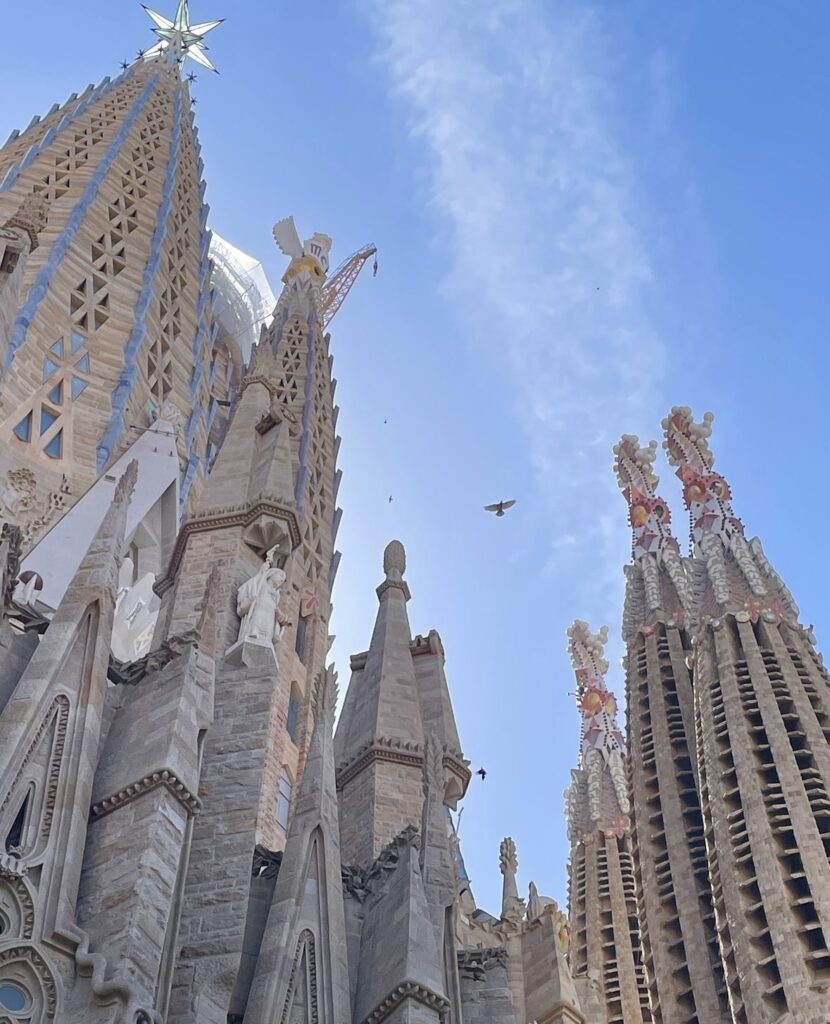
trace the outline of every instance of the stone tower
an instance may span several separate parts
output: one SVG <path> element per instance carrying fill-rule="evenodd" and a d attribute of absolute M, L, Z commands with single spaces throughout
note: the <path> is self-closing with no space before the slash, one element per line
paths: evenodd
<path fill-rule="evenodd" d="M 609 663 L 603 658 L 607 629 L 593 635 L 585 622 L 575 621 L 568 631 L 569 650 L 576 677 L 576 696 L 582 719 L 580 765 L 573 773 L 568 799 L 568 822 L 571 847 L 569 896 L 572 937 L 569 959 L 574 980 L 587 1005 L 587 995 L 593 987 L 603 1009 L 596 1017 L 597 1024 L 632 1024 L 652 1021 L 641 953 L 635 894 L 634 865 L 628 835 L 630 826 L 629 801 L 625 775 L 625 743 L 616 721 L 616 701 L 604 682 Z M 588 1024 L 594 1024 L 594 1018 L 586 1013 Z"/>
<path fill-rule="evenodd" d="M 714 459 L 708 445 L 712 415 L 696 424 L 688 408 L 674 408 L 663 424 L 669 461 L 677 467 L 690 517 L 693 554 L 689 567 L 688 626 L 692 639 L 700 782 L 711 888 L 732 1019 L 740 1024 L 783 1022 L 818 1024 L 826 1019 L 830 986 L 830 745 L 830 705 L 827 676 L 808 631 L 799 626 L 792 596 L 765 556 L 758 538 L 747 542 L 741 521 L 733 514 L 729 484 L 712 469 Z"/>
<path fill-rule="evenodd" d="M 156 48 L 117 76 L 68 99 L 12 137 L 0 151 L 0 224 L 29 238 L 21 248 L 6 240 L 6 273 L 0 291 L 0 477 L 3 483 L 0 517 L 20 524 L 26 551 L 91 487 L 105 470 L 159 420 L 168 424 L 160 433 L 174 436 L 172 472 L 162 472 L 139 459 L 138 501 L 152 508 L 170 486 L 183 506 L 192 487 L 204 477 L 227 394 L 217 368 L 228 356 L 218 350 L 211 322 L 209 237 L 199 145 L 187 83 L 180 75 L 180 60 L 193 53 L 180 33 L 163 51 Z M 175 515 L 165 530 L 170 541 L 175 534 Z M 41 558 L 48 576 L 53 555 Z"/>
<path fill-rule="evenodd" d="M 709 886 L 696 754 L 690 646 L 686 629 L 687 582 L 685 565 L 671 531 L 669 508 L 656 492 L 658 480 L 652 468 L 657 442 L 641 449 L 638 438 L 625 434 L 614 450 L 616 475 L 627 503 L 632 531 L 632 563 L 627 566 L 623 634 L 626 645 L 626 669 L 628 742 L 633 755 L 627 763 L 632 803 L 632 835 L 642 942 L 654 1019 L 669 1024 L 729 1021 Z"/>

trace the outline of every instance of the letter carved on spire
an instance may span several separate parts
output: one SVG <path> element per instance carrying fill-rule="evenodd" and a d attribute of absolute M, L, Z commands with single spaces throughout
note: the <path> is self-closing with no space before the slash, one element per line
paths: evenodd
<path fill-rule="evenodd" d="M 568 631 L 569 650 L 577 681 L 576 700 L 582 716 L 580 767 L 573 774 L 573 784 L 568 796 L 569 826 L 572 838 L 590 841 L 597 831 L 619 836 L 628 830 L 630 808 L 624 769 L 625 741 L 616 719 L 617 705 L 615 696 L 606 687 L 605 678 L 609 663 L 603 657 L 608 627 L 603 627 L 598 634 L 592 634 L 587 624 L 577 619 Z"/>
<path fill-rule="evenodd" d="M 747 542 L 741 520 L 734 514 L 731 503 L 731 490 L 725 478 L 712 470 L 714 457 L 708 446 L 713 415 L 706 412 L 701 423 L 695 423 L 689 407 L 673 407 L 669 416 L 663 420 L 664 446 L 682 484 L 684 500 L 690 515 L 691 539 L 694 558 L 705 566 L 705 576 L 695 572 L 693 601 L 696 621 L 717 617 L 726 610 L 755 621 L 762 616 L 769 621 L 777 621 L 783 617 L 796 620 L 798 612 L 791 595 L 765 557 L 759 539 Z M 738 569 L 737 573 L 729 568 L 730 561 Z"/>

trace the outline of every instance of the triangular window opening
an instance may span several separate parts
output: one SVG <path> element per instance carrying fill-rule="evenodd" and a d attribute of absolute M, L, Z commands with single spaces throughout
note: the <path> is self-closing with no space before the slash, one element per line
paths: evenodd
<path fill-rule="evenodd" d="M 60 459 L 62 455 L 62 430 L 59 430 L 48 444 L 44 448 L 45 454 L 51 458 L 56 459 Z"/>
<path fill-rule="evenodd" d="M 5 842 L 5 849 L 7 853 L 13 855 L 22 852 L 22 847 L 31 794 L 31 788 L 22 803 L 7 835 Z"/>
<path fill-rule="evenodd" d="M 16 437 L 22 441 L 27 442 L 31 441 L 32 425 L 32 412 L 30 412 L 14 427 L 13 432 Z"/>
<path fill-rule="evenodd" d="M 59 413 L 53 410 L 49 409 L 46 405 L 42 405 L 40 415 L 40 434 L 42 435 L 47 432 L 50 427 L 58 420 Z"/>
<path fill-rule="evenodd" d="M 63 358 L 64 353 L 63 338 L 60 338 L 50 347 L 50 351 L 54 354 L 60 358 Z"/>
<path fill-rule="evenodd" d="M 62 404 L 63 400 L 63 383 L 61 380 L 55 387 L 48 392 L 47 397 L 48 400 L 56 404 Z"/>
<path fill-rule="evenodd" d="M 54 373 L 58 371 L 59 367 L 52 359 L 48 357 L 44 357 L 43 368 L 43 380 L 45 381 L 49 379 Z"/>

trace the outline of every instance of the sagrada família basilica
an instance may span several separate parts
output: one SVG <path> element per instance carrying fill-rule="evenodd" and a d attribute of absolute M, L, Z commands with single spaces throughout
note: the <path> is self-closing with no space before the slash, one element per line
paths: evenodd
<path fill-rule="evenodd" d="M 0 156 L 0 1023 L 13 1024 L 828 1024 L 830 1013 L 830 696 L 827 673 L 786 586 L 734 513 L 728 481 L 713 469 L 711 418 L 676 406 L 662 423 L 667 460 L 680 477 L 691 526 L 691 551 L 682 554 L 655 473 L 657 446 L 623 435 L 613 459 L 633 533 L 624 611 L 627 722 L 623 730 L 605 680 L 604 631 L 577 620 L 567 632 L 583 732 L 567 806 L 571 852 L 568 913 L 531 886 L 526 899 L 518 893 L 516 846 L 502 842 L 503 905 L 488 913 L 473 898 L 452 816 L 471 779 L 453 711 L 439 632 L 411 634 L 405 548 L 394 539 L 378 557 L 377 618 L 366 650 L 355 655 L 336 728 L 337 676 L 327 661 L 339 518 L 338 420 L 328 326 L 373 249 L 367 246 L 330 271 L 331 239 L 320 233 L 302 241 L 290 217 L 276 224 L 275 239 L 288 260 L 277 299 L 251 260 L 208 230 L 202 162 L 184 60 L 210 65 L 202 39 L 218 22 L 193 23 L 185 0 L 171 19 L 151 11 L 158 41 L 119 74 L 68 98 L 7 139 Z"/>

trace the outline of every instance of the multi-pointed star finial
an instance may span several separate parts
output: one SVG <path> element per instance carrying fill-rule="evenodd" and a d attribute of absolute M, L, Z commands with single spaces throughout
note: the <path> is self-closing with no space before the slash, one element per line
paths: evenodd
<path fill-rule="evenodd" d="M 154 30 L 160 41 L 145 53 L 144 57 L 153 57 L 166 51 L 178 62 L 183 62 L 188 57 L 212 71 L 218 71 L 207 55 L 203 40 L 205 35 L 222 23 L 222 19 L 191 25 L 188 0 L 179 0 L 175 18 L 171 20 L 143 5 L 146 12 L 155 24 Z"/>

